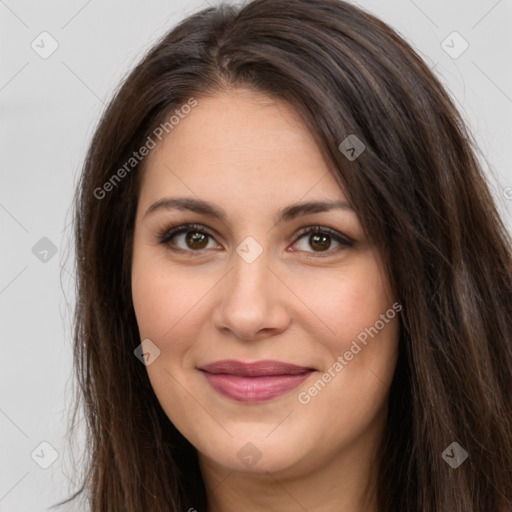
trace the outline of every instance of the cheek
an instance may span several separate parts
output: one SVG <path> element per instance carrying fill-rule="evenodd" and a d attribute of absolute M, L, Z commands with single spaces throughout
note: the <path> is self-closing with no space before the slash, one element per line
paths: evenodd
<path fill-rule="evenodd" d="M 146 258 L 147 265 L 140 259 L 134 258 L 132 277 L 132 298 L 141 340 L 149 339 L 161 350 L 158 358 L 146 368 L 153 389 L 164 409 L 177 428 L 187 432 L 189 421 L 201 421 L 200 412 L 196 410 L 194 399 L 189 393 L 184 392 L 183 384 L 186 380 L 185 373 L 189 368 L 188 360 L 195 341 L 199 336 L 199 331 L 204 323 L 204 314 L 206 303 L 206 295 L 212 284 L 208 278 L 190 270 L 177 269 L 167 262 L 157 261 L 153 258 Z"/>
<path fill-rule="evenodd" d="M 207 294 L 214 284 L 211 276 L 196 268 L 184 269 L 175 267 L 167 261 L 142 256 L 139 258 L 135 257 L 132 274 L 132 298 L 138 326 L 141 339 L 149 338 L 165 353 L 171 352 L 175 353 L 187 347 L 196 336 L 203 323 L 201 320 L 207 304 Z"/>
<path fill-rule="evenodd" d="M 382 327 L 380 319 L 392 306 L 393 302 L 379 265 L 372 253 L 360 257 L 348 268 L 341 268 L 337 271 L 325 276 L 314 284 L 308 282 L 304 293 L 307 298 L 306 305 L 314 314 L 318 334 L 323 333 L 324 343 L 328 344 L 332 350 L 338 352 L 348 350 L 352 341 L 361 333 L 378 322 L 383 331 L 390 330 Z M 396 315 L 391 311 L 392 317 Z M 386 327 L 391 323 L 387 322 Z"/>
<path fill-rule="evenodd" d="M 141 338 L 149 338 L 153 340 L 161 340 L 163 335 L 167 330 L 171 329 L 181 311 L 183 304 L 178 301 L 175 293 L 170 293 L 164 277 L 155 273 L 155 271 L 150 271 L 137 274 L 132 279 L 132 296 L 134 308 Z"/>

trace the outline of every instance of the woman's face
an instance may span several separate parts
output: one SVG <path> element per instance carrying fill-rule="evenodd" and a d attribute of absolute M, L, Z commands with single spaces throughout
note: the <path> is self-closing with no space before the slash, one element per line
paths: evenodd
<path fill-rule="evenodd" d="M 170 420 L 198 450 L 202 464 L 243 471 L 295 473 L 309 471 L 352 453 L 354 461 L 367 459 L 381 437 L 386 408 L 386 400 L 396 361 L 399 331 L 398 306 L 392 295 L 377 250 L 366 241 L 356 214 L 348 206 L 299 208 L 306 203 L 346 203 L 346 199 L 306 127 L 287 104 L 240 88 L 198 100 L 198 104 L 147 157 L 137 210 L 133 251 L 132 284 L 133 301 L 141 339 L 148 358 L 146 366 L 154 392 Z M 187 223 L 196 225 L 170 236 L 169 230 Z M 179 208 L 170 201 L 186 199 Z M 211 208 L 194 207 L 206 202 Z M 303 232 L 317 225 L 313 233 Z"/>

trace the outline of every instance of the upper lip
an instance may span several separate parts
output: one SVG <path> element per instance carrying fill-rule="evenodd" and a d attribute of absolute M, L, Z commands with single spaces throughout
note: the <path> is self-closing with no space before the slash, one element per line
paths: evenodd
<path fill-rule="evenodd" d="M 235 360 L 221 360 L 199 367 L 200 370 L 215 374 L 226 374 L 249 377 L 288 375 L 295 375 L 304 373 L 315 370 L 313 368 L 300 366 L 273 360 L 263 360 L 250 363 L 246 363 Z"/>

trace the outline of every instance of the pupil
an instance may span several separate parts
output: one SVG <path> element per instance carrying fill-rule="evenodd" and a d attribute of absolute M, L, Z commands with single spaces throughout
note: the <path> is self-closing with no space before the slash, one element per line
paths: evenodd
<path fill-rule="evenodd" d="M 315 248 L 319 249 L 321 251 L 327 250 L 329 248 L 330 244 L 330 237 L 327 235 L 318 234 L 314 234 L 310 236 L 310 242 L 312 247 Z"/>
<path fill-rule="evenodd" d="M 208 244 L 203 243 L 208 240 L 207 239 L 205 235 L 201 233 L 195 232 L 188 232 L 187 235 L 187 240 L 186 238 L 187 243 L 191 248 L 198 249 L 204 248 L 204 246 Z"/>

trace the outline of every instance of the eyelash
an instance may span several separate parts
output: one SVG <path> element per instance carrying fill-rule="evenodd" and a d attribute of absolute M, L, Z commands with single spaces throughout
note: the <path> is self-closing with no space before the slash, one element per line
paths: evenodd
<path fill-rule="evenodd" d="M 204 249 L 195 250 L 189 249 L 183 249 L 173 246 L 169 243 L 176 235 L 192 231 L 204 234 L 214 239 L 216 238 L 204 225 L 186 223 L 173 227 L 167 228 L 158 234 L 159 243 L 166 246 L 170 250 L 177 253 L 202 253 Z M 316 225 L 304 228 L 298 233 L 294 244 L 303 237 L 310 234 L 323 234 L 328 235 L 336 241 L 341 244 L 341 247 L 324 251 L 301 251 L 311 254 L 315 254 L 322 258 L 324 253 L 331 254 L 345 248 L 349 248 L 354 246 L 354 241 L 338 232 L 325 226 Z"/>

